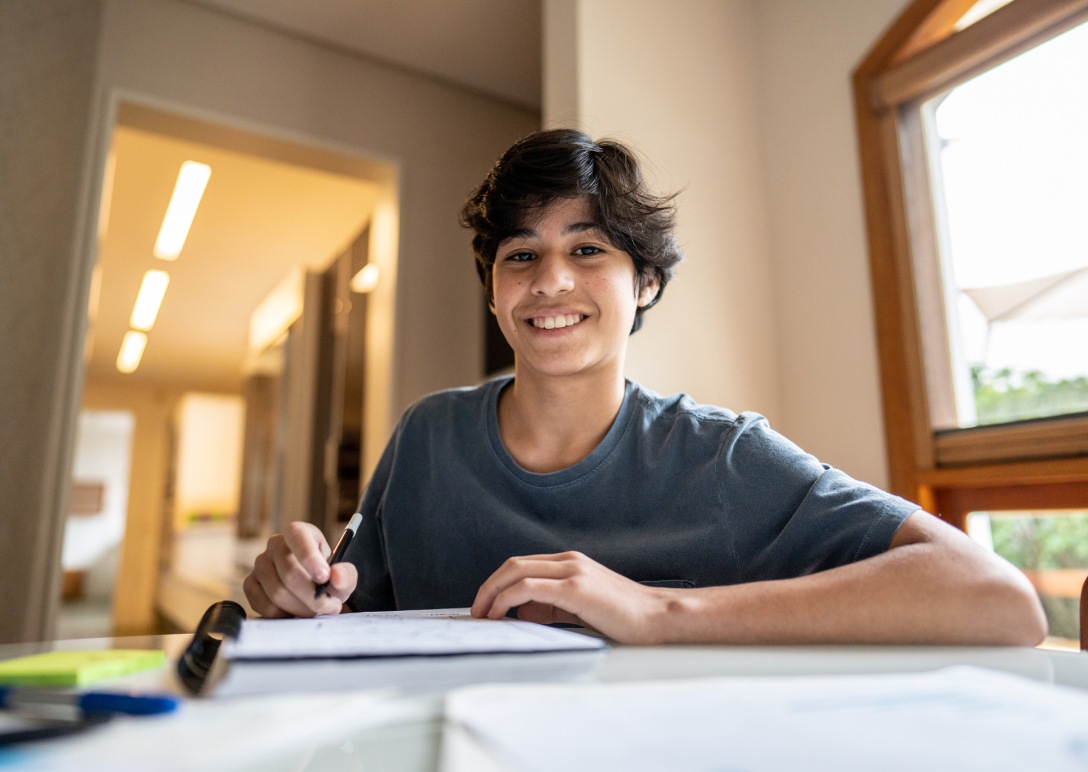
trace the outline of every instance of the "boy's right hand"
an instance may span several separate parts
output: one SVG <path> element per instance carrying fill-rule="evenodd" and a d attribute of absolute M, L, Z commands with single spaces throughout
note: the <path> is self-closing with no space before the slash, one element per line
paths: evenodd
<path fill-rule="evenodd" d="M 331 550 L 322 532 L 313 524 L 302 522 L 291 522 L 283 533 L 272 536 L 269 540 L 265 551 L 256 558 L 253 570 L 244 580 L 243 589 L 251 607 L 264 618 L 311 617 L 320 614 L 331 615 L 340 613 L 344 603 L 356 587 L 358 575 L 355 565 L 349 562 L 341 562 L 330 567 L 327 561 Z M 314 598 L 316 585 L 328 581 L 327 593 L 318 599 Z"/>

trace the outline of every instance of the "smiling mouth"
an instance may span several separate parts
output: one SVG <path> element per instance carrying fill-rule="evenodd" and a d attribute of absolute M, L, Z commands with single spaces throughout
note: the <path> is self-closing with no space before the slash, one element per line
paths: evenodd
<path fill-rule="evenodd" d="M 575 325 L 587 318 L 584 314 L 566 314 L 564 315 L 559 315 L 530 318 L 526 321 L 533 326 L 540 329 L 556 329 Z"/>

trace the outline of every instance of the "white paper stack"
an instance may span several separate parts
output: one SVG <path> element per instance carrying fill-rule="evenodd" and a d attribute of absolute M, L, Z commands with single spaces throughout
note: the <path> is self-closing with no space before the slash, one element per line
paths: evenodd
<path fill-rule="evenodd" d="M 631 772 L 752 772 L 794 770 L 816 772 L 948 770 L 1082 772 L 1088 768 L 1088 693 L 968 666 L 920 674 L 703 679 L 671 682 L 567 685 L 483 686 L 457 690 L 447 700 L 447 733 L 443 753 L 443 772 L 517 770 L 577 772 L 615 768 Z"/>

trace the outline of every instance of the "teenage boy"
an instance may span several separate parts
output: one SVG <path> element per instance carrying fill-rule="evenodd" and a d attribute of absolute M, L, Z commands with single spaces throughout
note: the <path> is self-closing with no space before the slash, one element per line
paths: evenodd
<path fill-rule="evenodd" d="M 499 618 L 515 607 L 522 620 L 586 624 L 621 642 L 810 643 L 816 642 L 1038 644 L 1046 633 L 1045 617 L 1033 589 L 1020 572 L 919 508 L 822 464 L 773 431 L 759 415 L 697 404 L 685 395 L 662 397 L 622 377 L 627 339 L 661 295 L 678 261 L 672 200 L 649 192 L 633 154 L 617 142 L 594 142 L 578 131 L 560 130 L 532 134 L 507 150 L 462 212 L 462 222 L 473 230 L 477 268 L 500 327 L 515 352 L 515 376 L 426 396 L 404 412 L 359 505 L 363 521 L 343 563 L 328 566 L 329 547 L 317 527 L 296 522 L 271 540 L 244 584 L 252 608 L 267 617 L 373 610 L 472 606 L 474 616 Z M 315 583 L 329 581 L 328 597 L 314 599 Z"/>

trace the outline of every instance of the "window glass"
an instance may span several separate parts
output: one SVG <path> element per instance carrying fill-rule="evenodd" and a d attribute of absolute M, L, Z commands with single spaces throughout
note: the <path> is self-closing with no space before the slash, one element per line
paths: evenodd
<path fill-rule="evenodd" d="M 1048 644 L 1053 647 L 1079 649 L 1079 600 L 1082 587 L 1088 575 L 1088 511 L 1043 511 L 1039 512 L 978 512 L 969 514 L 967 520 L 968 534 L 977 542 L 1005 558 L 1026 574 L 1039 594 L 1049 622 Z"/>
<path fill-rule="evenodd" d="M 924 110 L 945 302 L 957 426 L 967 427 L 1088 411 L 1088 24 L 1083 24 L 927 102 Z"/>

